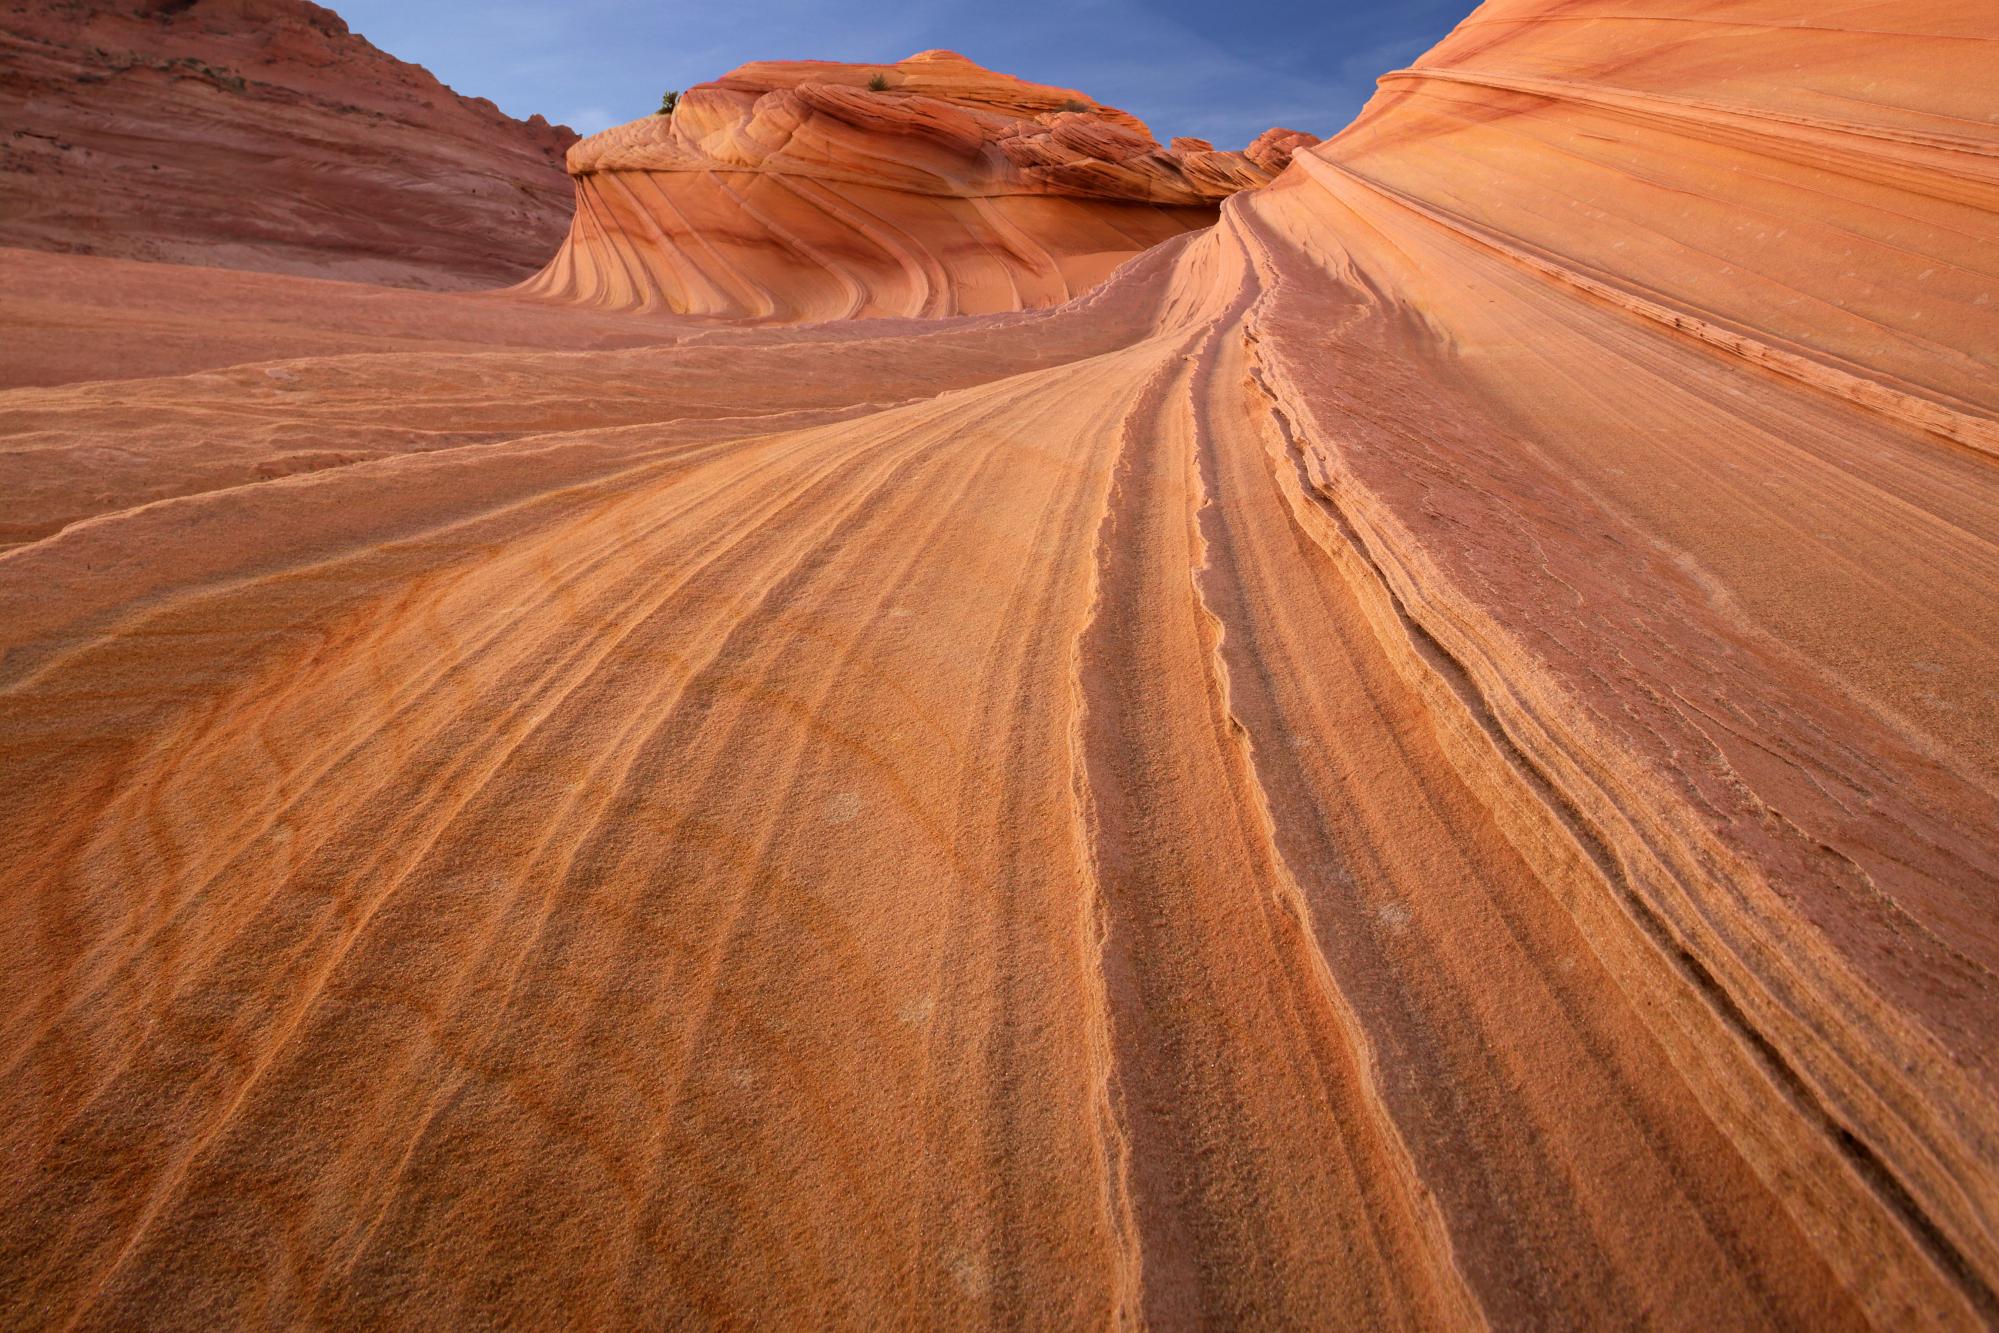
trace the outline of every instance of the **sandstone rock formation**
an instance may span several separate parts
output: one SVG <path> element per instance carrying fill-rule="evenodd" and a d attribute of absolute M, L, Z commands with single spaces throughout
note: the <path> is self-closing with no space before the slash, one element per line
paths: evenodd
<path fill-rule="evenodd" d="M 951 51 L 928 51 L 883 67 L 809 62 L 755 62 L 682 95 L 672 115 L 649 117 L 593 135 L 569 151 L 578 204 L 569 241 L 525 292 L 606 306 L 761 319 L 810 320 L 888 314 L 931 316 L 1044 307 L 1085 291 L 1134 254 L 1175 234 L 1212 224 L 1219 200 L 1272 178 L 1285 155 L 1273 148 L 1256 159 L 1189 139 L 1163 149 L 1140 120 L 1075 92 L 994 73 Z M 1317 141 L 1295 131 L 1272 131 L 1288 144 Z"/>
<path fill-rule="evenodd" d="M 1358 122 L 1224 218 L 1259 267 L 1252 364 L 1279 423 L 1279 477 L 1298 521 L 1368 589 L 1369 615 L 1427 689 L 1461 773 L 1491 775 L 1487 804 L 1657 1040 L 1662 1060 L 1772 1197 L 1857 1315 L 1884 1326 L 1999 1320 L 1999 802 L 1999 373 L 1999 128 L 1987 91 L 1999 75 L 1999 13 L 1974 2 L 1809 9 L 1781 0 L 1682 5 L 1490 0 L 1412 69 L 1391 74 Z M 1452 1261 L 1497 1323 L 1530 1321 L 1539 1297 L 1502 1279 L 1517 1241 L 1449 1225 Z M 1479 1192 L 1451 1176 L 1467 1132 L 1410 1110 L 1404 1142 L 1447 1218 Z M 1605 1171 L 1601 1199 L 1639 1235 L 1667 1226 Z M 1697 1311 L 1690 1274 L 1661 1309 L 1689 1323 L 1728 1322 Z M 1278 839 L 1312 803 L 1278 782 Z"/>
<path fill-rule="evenodd" d="M 1826 7 L 1787 0 L 1492 0 L 1326 144 L 1296 146 L 1283 173 L 1059 308 L 950 319 L 735 325 L 507 297 L 353 290 L 300 314 L 302 279 L 231 274 L 235 315 L 201 356 L 283 329 L 290 359 L 96 380 L 176 314 L 194 280 L 169 268 L 65 257 L 60 273 L 0 282 L 0 313 L 26 324 L 90 308 L 0 410 L 0 983 L 0 1322 L 9 1326 L 520 1325 L 1977 1328 L 1999 1320 L 1999 317 L 1993 310 L 1998 25 L 1984 0 Z"/>
<path fill-rule="evenodd" d="M 514 121 L 485 100 L 458 96 L 421 68 L 393 59 L 352 33 L 336 14 L 306 0 L 47 0 L 0 7 L 0 244 L 435 288 L 489 287 L 517 279 L 543 264 L 568 224 L 571 192 L 559 166 L 574 133 L 541 120 Z"/>

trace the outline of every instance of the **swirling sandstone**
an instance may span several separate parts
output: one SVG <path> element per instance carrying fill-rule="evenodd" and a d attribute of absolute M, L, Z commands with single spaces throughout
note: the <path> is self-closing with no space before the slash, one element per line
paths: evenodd
<path fill-rule="evenodd" d="M 884 67 L 808 62 L 756 62 L 683 94 L 674 112 L 609 129 L 574 146 L 567 161 L 576 181 L 577 211 L 568 242 L 523 291 L 603 306 L 742 318 L 810 320 L 891 314 L 929 316 L 1036 308 L 1059 303 L 1095 285 L 1123 260 L 1173 235 L 1212 224 L 1220 199 L 1270 180 L 1285 160 L 1266 134 L 1261 155 L 1161 147 L 1138 119 L 1075 92 L 997 74 L 949 51 L 928 51 Z M 1288 144 L 1317 141 L 1296 131 L 1272 131 Z"/>
<path fill-rule="evenodd" d="M 1977 0 L 1824 9 L 1775 0 L 1494 0 L 1323 145 L 1293 144 L 1283 173 L 1053 310 L 798 327 L 623 316 L 533 298 L 328 290 L 308 322 L 299 281 L 238 275 L 242 328 L 278 325 L 321 350 L 292 360 L 0 393 L 0 493 L 19 500 L 0 572 L 0 1310 L 8 1324 L 703 1324 L 1369 1327 L 1979 1328 L 1999 1320 L 1999 492 L 1993 87 L 1999 30 Z M 78 378 L 154 332 L 200 275 L 96 260 L 104 301 L 136 312 L 60 338 Z M 858 142 L 832 113 L 750 115 L 777 75 L 718 90 L 709 156 Z M 960 181 L 974 79 L 893 169 Z M 49 318 L 26 280 L 0 286 L 15 319 Z M 677 141 L 613 136 L 588 152 L 679 153 Z M 79 302 L 94 261 L 69 260 L 61 288 Z M 1094 116 L 1093 153 L 1130 127 Z"/>

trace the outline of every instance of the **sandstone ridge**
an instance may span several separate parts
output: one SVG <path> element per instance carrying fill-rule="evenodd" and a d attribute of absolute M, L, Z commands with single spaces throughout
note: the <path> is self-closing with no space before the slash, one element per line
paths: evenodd
<path fill-rule="evenodd" d="M 1119 189 L 1187 190 L 1123 116 L 934 56 L 889 67 L 755 66 L 694 95 L 689 117 L 578 146 L 586 218 L 569 257 L 627 309 L 5 250 L 0 324 L 39 346 L 0 417 L 0 1327 L 731 1327 L 1981 1330 L 1999 1327 L 1999 187 L 1999 17 L 1989 0 L 1490 0 L 1323 145 L 1269 135 L 1244 155 L 1275 178 L 1218 206 L 1114 198 Z M 1092 227 L 1126 214 L 1189 224 L 1054 308 Z M 665 309 L 699 280 L 762 315 L 996 308 L 952 319 L 724 320 Z"/>
<path fill-rule="evenodd" d="M 1219 152 L 1204 141 L 1181 139 L 1163 148 L 1139 119 L 1077 92 L 995 73 L 954 52 L 934 50 L 880 66 L 813 62 L 755 62 L 683 94 L 674 112 L 617 126 L 575 144 L 567 158 L 577 189 L 577 216 L 562 253 L 524 290 L 594 304 L 741 318 L 816 319 L 888 314 L 932 316 L 1040 307 L 1058 303 L 1094 285 L 1121 261 L 1171 235 L 1211 224 L 1222 198 L 1268 182 L 1310 134 L 1273 130 L 1247 152 Z"/>

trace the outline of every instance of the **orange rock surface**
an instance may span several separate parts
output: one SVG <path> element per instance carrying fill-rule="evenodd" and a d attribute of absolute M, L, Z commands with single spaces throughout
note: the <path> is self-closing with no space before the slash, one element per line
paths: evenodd
<path fill-rule="evenodd" d="M 543 263 L 567 228 L 571 190 L 561 170 L 562 154 L 577 137 L 566 127 L 509 118 L 488 101 L 459 96 L 420 67 L 391 58 L 348 30 L 338 15 L 307 0 L 37 0 L 0 9 L 0 245 L 440 288 L 488 287 L 529 275 Z"/>
<path fill-rule="evenodd" d="M 1993 308 L 1998 22 L 1982 0 L 1808 8 L 1791 0 L 1494 0 L 1382 90 L 1344 134 L 1292 152 L 1283 173 L 1059 307 L 948 319 L 745 324 L 244 274 L 202 308 L 203 273 L 164 266 L 0 253 L 0 314 L 49 335 L 0 402 L 0 1153 L 0 1320 L 11 1326 L 299 1324 L 1974 1328 L 1999 1322 L 1999 314 Z M 132 378 L 105 378 L 201 309 L 200 333 Z"/>
<path fill-rule="evenodd" d="M 568 242 L 525 292 L 605 306 L 738 318 L 820 320 L 872 315 L 940 316 L 1046 307 L 1092 288 L 1120 263 L 1164 239 L 1214 223 L 1214 204 L 1239 190 L 1266 183 L 1284 163 L 1275 147 L 1256 159 L 1186 139 L 1162 149 L 1142 121 L 1067 89 L 1034 84 L 987 70 L 951 51 L 927 51 L 887 66 L 759 61 L 683 93 L 672 116 L 651 116 L 595 135 L 569 150 L 578 206 Z M 1290 141 L 1317 142 L 1294 131 L 1272 131 Z"/>

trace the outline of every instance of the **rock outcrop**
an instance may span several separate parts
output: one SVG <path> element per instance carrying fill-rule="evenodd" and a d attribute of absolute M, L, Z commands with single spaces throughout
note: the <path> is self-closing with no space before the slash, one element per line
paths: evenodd
<path fill-rule="evenodd" d="M 743 318 L 807 320 L 890 314 L 929 316 L 1036 308 L 1059 303 L 1098 283 L 1118 264 L 1163 239 L 1212 223 L 1220 199 L 1272 179 L 1285 154 L 1273 145 L 1255 158 L 1186 139 L 1162 149 L 1142 121 L 1080 93 L 994 73 L 951 51 L 927 51 L 893 65 L 757 62 L 683 93 L 675 110 L 604 131 L 574 146 L 567 157 L 578 195 L 575 222 L 562 252 L 523 290 L 606 306 Z M 1317 140 L 1295 131 L 1273 131 L 1286 147 Z"/>
<path fill-rule="evenodd" d="M 1252 377 L 1279 424 L 1278 471 L 1298 521 L 1364 589 L 1377 630 L 1426 682 L 1450 748 L 1505 828 L 1657 1041 L 1660 1053 L 1862 1317 L 1884 1327 L 1999 1322 L 1999 608 L 1999 11 L 1981 0 L 1810 6 L 1791 0 L 1489 0 L 1412 68 L 1388 74 L 1356 124 L 1226 211 L 1223 226 L 1259 264 Z M 1452 1258 L 1497 1326 L 1534 1322 L 1534 1298 L 1494 1303 L 1507 1245 L 1458 1229 Z M 1405 1139 L 1425 1176 L 1443 1181 L 1461 1138 Z M 1687 1279 L 1660 1308 L 1698 1325 Z"/>
<path fill-rule="evenodd" d="M 330 285 L 70 256 L 31 283 L 0 256 L 0 316 L 60 350 L 0 404 L 0 1324 L 4 1326 L 1991 1329 L 1999 1306 L 1999 318 L 1993 302 L 1999 22 L 1988 0 L 1493 0 L 1324 145 L 1270 137 L 1247 162 L 1282 173 L 1053 310 L 769 327 L 506 298 Z M 942 60 L 921 135 L 855 127 L 895 99 L 768 73 L 695 97 L 702 167 L 588 171 L 631 235 L 686 197 L 686 242 L 786 279 L 766 226 L 787 192 L 866 190 L 897 225 L 980 162 L 1062 209 L 1166 209 L 1088 191 L 1200 189 L 1138 151 L 1122 117 L 1035 107 Z M 72 383 L 201 310 L 190 287 L 236 312 L 155 378 Z M 633 131 L 585 150 L 675 163 L 685 144 Z M 292 359 L 222 362 L 266 326 Z M 808 174 L 892 141 L 854 182 Z"/>
<path fill-rule="evenodd" d="M 494 287 L 535 271 L 563 236 L 572 204 L 560 159 L 576 136 L 565 127 L 513 120 L 484 99 L 460 97 L 421 68 L 390 57 L 350 31 L 336 14 L 306 0 L 71 0 L 9 5 L 0 14 L 0 244 L 435 288 Z"/>

